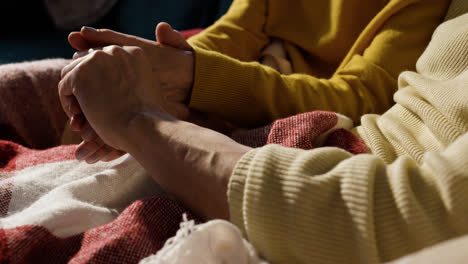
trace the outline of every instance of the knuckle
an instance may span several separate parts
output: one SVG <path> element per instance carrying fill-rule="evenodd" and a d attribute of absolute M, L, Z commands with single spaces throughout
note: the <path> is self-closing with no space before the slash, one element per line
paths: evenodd
<path fill-rule="evenodd" d="M 61 78 L 62 80 L 65 76 L 66 71 L 66 67 L 64 67 L 63 69 L 62 67 L 61 74 Z"/>
<path fill-rule="evenodd" d="M 120 46 L 116 45 L 111 45 L 107 47 L 112 51 L 120 50 L 122 48 Z"/>
<path fill-rule="evenodd" d="M 144 52 L 143 48 L 136 46 L 132 46 L 128 47 L 128 49 L 129 52 L 138 56 L 143 56 L 145 52 Z"/>
<path fill-rule="evenodd" d="M 125 53 L 123 48 L 121 46 L 117 45 L 111 45 L 107 46 L 103 49 L 110 55 L 114 55 L 121 56 Z"/>
<path fill-rule="evenodd" d="M 101 60 L 105 58 L 107 54 L 105 54 L 107 53 L 101 50 L 97 50 L 95 51 L 88 56 L 90 56 L 92 60 Z"/>
<path fill-rule="evenodd" d="M 96 57 L 103 57 L 107 54 L 103 51 L 101 50 L 95 50 L 97 51 L 93 52 L 93 55 Z"/>

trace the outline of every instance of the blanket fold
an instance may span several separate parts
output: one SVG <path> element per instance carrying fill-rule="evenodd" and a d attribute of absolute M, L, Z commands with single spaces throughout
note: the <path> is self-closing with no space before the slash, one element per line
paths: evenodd
<path fill-rule="evenodd" d="M 78 161 L 74 157 L 75 145 L 67 145 L 39 150 L 30 149 L 13 142 L 0 140 L 0 262 L 17 263 L 29 262 L 42 263 L 61 263 L 65 262 L 82 263 L 92 262 L 97 263 L 135 263 L 161 249 L 167 239 L 175 234 L 184 213 L 199 224 L 202 220 L 193 214 L 163 191 L 129 154 L 108 163 L 101 162 L 91 165 Z M 259 146 L 267 144 L 278 144 L 294 148 L 310 149 L 327 145 L 345 148 L 354 153 L 361 153 L 366 151 L 365 143 L 347 130 L 353 125 L 349 119 L 331 112 L 316 111 L 278 120 L 268 126 L 251 130 L 240 130 L 233 134 L 233 138 L 239 142 L 253 146 Z"/>

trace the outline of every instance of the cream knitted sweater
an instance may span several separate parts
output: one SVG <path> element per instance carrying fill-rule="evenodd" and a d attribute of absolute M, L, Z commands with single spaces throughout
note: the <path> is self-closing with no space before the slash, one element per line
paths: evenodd
<path fill-rule="evenodd" d="M 431 42 L 417 64 L 417 72 L 403 72 L 399 79 L 399 91 L 394 95 L 395 105 L 383 115 L 367 115 L 362 117 L 362 125 L 354 131 L 364 139 L 372 154 L 353 156 L 345 151 L 335 148 L 323 148 L 307 151 L 271 145 L 252 150 L 239 161 L 231 178 L 228 191 L 231 219 L 244 233 L 261 255 L 274 263 L 378 263 L 388 261 L 442 241 L 468 233 L 468 141 L 468 13 L 468 0 L 453 0 L 447 19 L 435 32 Z"/>

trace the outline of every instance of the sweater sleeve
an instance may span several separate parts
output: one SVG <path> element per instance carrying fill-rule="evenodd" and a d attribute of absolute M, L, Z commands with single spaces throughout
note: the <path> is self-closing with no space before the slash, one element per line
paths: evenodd
<path fill-rule="evenodd" d="M 266 38 L 260 33 L 260 24 L 251 27 L 257 32 L 252 39 L 255 47 L 251 54 L 237 54 L 229 56 L 219 53 L 224 51 L 221 46 L 235 45 L 224 37 L 223 41 L 211 37 L 208 45 L 194 46 L 195 54 L 195 74 L 190 106 L 200 111 L 214 113 L 226 120 L 243 127 L 258 126 L 279 118 L 317 109 L 339 112 L 350 117 L 356 122 L 364 113 L 382 113 L 393 104 L 392 96 L 397 87 L 396 78 L 401 71 L 414 69 L 416 60 L 420 55 L 429 41 L 433 30 L 441 22 L 447 5 L 447 1 L 420 1 L 404 8 L 388 19 L 361 55 L 356 54 L 329 79 L 321 79 L 305 74 L 282 75 L 274 70 L 255 62 L 240 61 L 239 59 L 253 59 Z M 235 23 L 225 28 L 236 28 Z M 208 51 L 212 48 L 217 51 Z"/>
<path fill-rule="evenodd" d="M 441 153 L 428 153 L 423 164 L 419 166 L 415 161 L 407 157 L 402 157 L 389 166 L 373 155 L 352 156 L 341 149 L 325 148 L 308 151 L 287 148 L 271 145 L 252 151 L 245 155 L 237 165 L 230 181 L 229 190 L 231 221 L 239 227 L 263 257 L 274 263 L 378 263 L 385 262 L 459 235 L 468 233 L 468 211 L 465 204 L 468 197 L 468 133 Z"/>
<path fill-rule="evenodd" d="M 264 27 L 266 22 L 267 6 L 266 4 L 267 0 L 234 0 L 226 14 L 211 26 L 202 31 L 203 32 L 188 39 L 189 44 L 197 50 L 202 49 L 207 50 L 216 51 L 241 61 L 252 61 L 257 60 L 264 46 L 268 44 L 269 39 L 264 32 Z"/>
<path fill-rule="evenodd" d="M 418 72 L 407 72 L 400 75 L 399 82 L 400 89 L 395 96 L 397 104 L 379 118 L 373 114 L 375 131 L 367 136 L 366 145 L 370 142 L 369 137 L 376 142 L 388 141 L 381 148 L 397 148 L 401 152 L 389 164 L 374 153 L 354 156 L 338 148 L 320 148 L 308 151 L 271 145 L 253 150 L 243 156 L 236 166 L 231 177 L 228 191 L 231 221 L 237 225 L 260 253 L 273 263 L 378 263 L 385 262 L 454 237 L 468 234 L 468 212 L 466 204 L 468 197 L 468 92 L 466 88 L 468 81 L 468 13 L 459 18 L 445 22 L 435 31 L 433 39 L 424 53 L 418 61 Z M 459 1 L 461 7 L 468 11 L 468 3 Z M 382 131 L 392 131 L 383 136 Z"/>

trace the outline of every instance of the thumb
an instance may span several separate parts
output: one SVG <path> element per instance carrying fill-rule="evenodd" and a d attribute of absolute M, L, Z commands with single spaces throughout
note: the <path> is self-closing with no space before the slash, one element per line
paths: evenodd
<path fill-rule="evenodd" d="M 188 43 L 184 37 L 177 31 L 173 29 L 172 28 L 169 24 L 165 22 L 162 22 L 157 25 L 155 32 L 157 41 L 162 44 L 165 45 L 184 50 L 192 50 L 191 46 Z"/>
<path fill-rule="evenodd" d="M 68 37 L 68 41 L 71 46 L 75 49 L 79 51 L 87 50 L 93 47 L 92 46 L 86 39 L 84 39 L 80 32 L 71 32 Z"/>
<path fill-rule="evenodd" d="M 152 45 L 156 42 L 135 36 L 122 33 L 107 29 L 95 29 L 87 26 L 81 28 L 80 32 L 72 32 L 68 38 L 70 45 L 78 50 L 82 50 L 92 48 L 105 46 L 109 45 L 130 46 L 138 46 L 143 48 L 146 45 Z"/>

